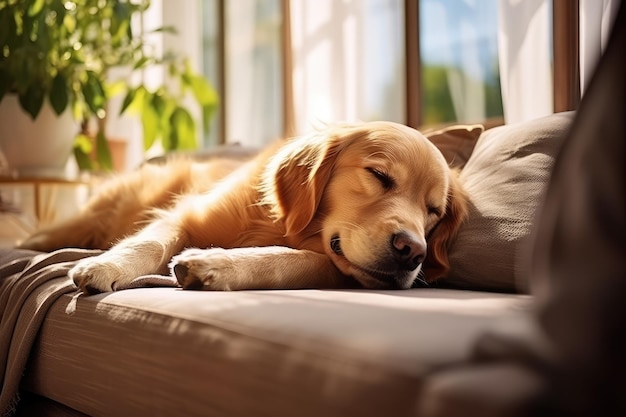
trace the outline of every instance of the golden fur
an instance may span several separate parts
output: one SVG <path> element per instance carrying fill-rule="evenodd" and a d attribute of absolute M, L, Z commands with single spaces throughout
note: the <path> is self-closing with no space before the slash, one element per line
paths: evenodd
<path fill-rule="evenodd" d="M 416 130 L 391 122 L 372 122 L 363 124 L 334 127 L 306 136 L 279 142 L 248 161 L 218 159 L 202 163 L 176 159 L 161 165 L 147 165 L 135 172 L 115 180 L 92 198 L 78 216 L 31 236 L 21 247 L 48 251 L 63 247 L 78 247 L 110 249 L 101 255 L 80 261 L 69 273 L 75 283 L 86 292 L 110 291 L 144 274 L 171 272 L 184 288 L 227 290 L 273 288 L 409 288 L 416 279 L 432 281 L 444 275 L 448 267 L 447 245 L 466 215 L 466 199 L 455 172 L 449 169 L 440 152 Z"/>

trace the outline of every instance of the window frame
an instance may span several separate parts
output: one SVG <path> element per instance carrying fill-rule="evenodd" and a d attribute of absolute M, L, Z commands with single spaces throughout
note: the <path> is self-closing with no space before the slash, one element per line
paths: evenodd
<path fill-rule="evenodd" d="M 553 60 L 554 111 L 559 112 L 577 109 L 580 102 L 580 70 L 579 47 L 579 0 L 553 0 Z"/>

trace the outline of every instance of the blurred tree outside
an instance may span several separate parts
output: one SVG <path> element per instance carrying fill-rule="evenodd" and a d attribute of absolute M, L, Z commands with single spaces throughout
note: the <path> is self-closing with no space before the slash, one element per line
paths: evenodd
<path fill-rule="evenodd" d="M 424 65 L 422 68 L 422 85 L 423 125 L 435 125 L 443 123 L 457 122 L 478 122 L 473 120 L 459 120 L 455 113 L 448 81 L 448 72 L 453 69 L 449 66 L 437 65 Z M 481 80 L 484 86 L 485 96 L 485 113 L 488 118 L 502 116 L 503 112 L 500 84 L 500 80 L 498 72 L 494 71 L 487 80 Z M 462 71 L 462 69 L 455 68 L 456 71 Z"/>

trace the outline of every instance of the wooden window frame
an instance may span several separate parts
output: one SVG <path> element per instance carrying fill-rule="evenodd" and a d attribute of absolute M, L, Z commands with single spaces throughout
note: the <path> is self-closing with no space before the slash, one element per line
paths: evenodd
<path fill-rule="evenodd" d="M 226 111 L 228 98 L 226 76 L 227 76 L 226 61 L 226 21 L 225 0 L 218 0 L 217 3 L 217 60 L 218 64 L 217 75 L 218 78 L 216 87 L 220 98 L 220 104 L 218 108 L 218 121 L 219 125 L 218 134 L 218 144 L 226 144 L 227 140 L 227 130 Z"/>
<path fill-rule="evenodd" d="M 419 24 L 419 0 L 405 0 L 405 48 L 406 70 L 405 75 L 406 89 L 405 93 L 406 97 L 405 109 L 406 113 L 406 124 L 414 128 L 419 128 L 422 123 L 422 100 L 420 84 L 421 74 Z"/>
<path fill-rule="evenodd" d="M 577 109 L 580 102 L 580 71 L 579 48 L 579 0 L 552 0 L 553 4 L 553 52 L 554 56 L 553 77 L 554 111 L 559 112 Z"/>

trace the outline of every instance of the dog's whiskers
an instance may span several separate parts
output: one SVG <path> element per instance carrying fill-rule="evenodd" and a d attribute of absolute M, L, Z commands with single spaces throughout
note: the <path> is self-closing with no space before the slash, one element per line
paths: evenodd
<path fill-rule="evenodd" d="M 425 279 L 425 274 L 422 268 L 420 270 L 415 279 L 414 282 L 417 282 L 423 285 L 424 286 L 429 287 L 430 285 Z"/>

